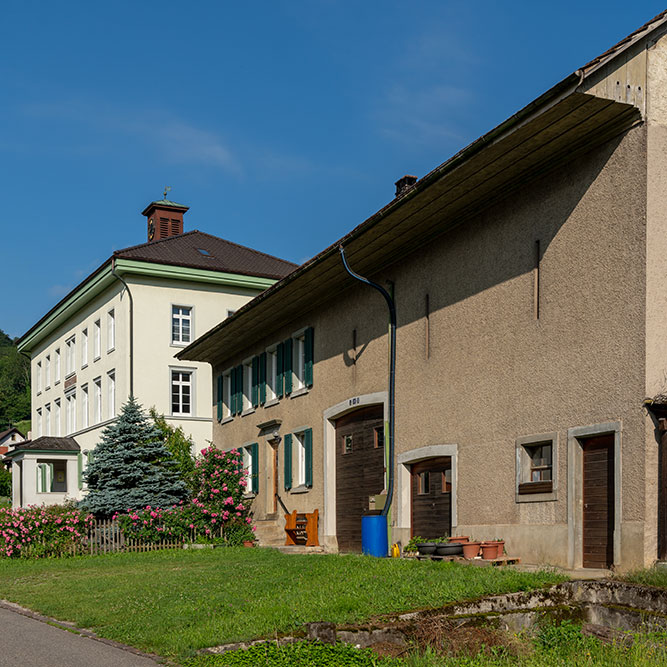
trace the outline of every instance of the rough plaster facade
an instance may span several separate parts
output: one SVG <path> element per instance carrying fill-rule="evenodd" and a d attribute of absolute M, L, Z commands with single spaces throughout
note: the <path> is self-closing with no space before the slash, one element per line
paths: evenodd
<path fill-rule="evenodd" d="M 454 462 L 453 531 L 481 538 L 504 537 L 508 552 L 520 555 L 524 561 L 581 568 L 581 438 L 600 433 L 614 435 L 614 566 L 623 570 L 650 564 L 657 558 L 658 446 L 654 422 L 642 406 L 644 398 L 667 390 L 667 200 L 667 40 L 658 31 L 600 70 L 585 88 L 588 93 L 637 105 L 643 121 L 529 183 L 369 278 L 393 285 L 398 314 L 396 440 L 396 488 L 391 520 L 392 539 L 406 542 L 410 536 L 409 464 L 421 457 L 451 454 Z M 257 425 L 277 418 L 281 436 L 306 426 L 313 429 L 313 488 L 304 493 L 278 490 L 289 510 L 320 511 L 320 541 L 336 549 L 334 457 L 331 418 L 367 403 L 387 403 L 387 316 L 384 303 L 374 291 L 353 283 L 345 292 L 333 294 L 328 302 L 273 330 L 269 321 L 265 334 L 232 358 L 220 353 L 213 365 L 213 377 L 306 326 L 314 327 L 314 384 L 309 391 L 213 425 L 213 442 L 223 449 L 259 442 L 260 485 L 253 506 L 260 528 L 283 525 L 282 512 L 273 513 L 272 447 Z M 549 498 L 517 498 L 517 442 L 542 433 L 554 438 L 554 485 Z M 536 244 L 539 240 L 539 318 L 536 311 Z M 283 463 L 280 451 L 279 482 Z"/>

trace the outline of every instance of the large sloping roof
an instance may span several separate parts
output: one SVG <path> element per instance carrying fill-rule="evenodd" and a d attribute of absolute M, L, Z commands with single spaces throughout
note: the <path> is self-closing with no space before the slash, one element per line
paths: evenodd
<path fill-rule="evenodd" d="M 80 452 L 80 447 L 74 438 L 68 437 L 62 437 L 42 436 L 34 440 L 25 441 L 18 444 L 15 448 L 5 455 L 8 459 L 22 452 L 39 451 L 37 452 L 47 451 L 51 451 L 55 453 Z"/>
<path fill-rule="evenodd" d="M 276 279 L 280 279 L 295 269 L 296 264 L 197 230 L 193 230 L 179 235 L 122 249 L 115 252 L 113 257 L 180 266 Z"/>

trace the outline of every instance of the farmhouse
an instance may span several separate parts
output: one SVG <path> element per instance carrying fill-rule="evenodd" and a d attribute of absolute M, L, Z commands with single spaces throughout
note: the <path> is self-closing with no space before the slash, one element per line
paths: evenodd
<path fill-rule="evenodd" d="M 285 513 L 319 511 L 318 541 L 330 550 L 360 551 L 362 514 L 382 508 L 392 471 L 395 489 L 389 515 L 390 540 L 405 543 L 414 535 L 465 534 L 484 539 L 504 537 L 507 550 L 527 561 L 570 567 L 638 568 L 667 555 L 663 462 L 654 414 L 644 407 L 644 398 L 664 393 L 667 374 L 667 190 L 667 16 L 663 13 L 420 179 L 399 180 L 395 197 L 388 205 L 176 354 L 182 362 L 209 362 L 213 369 L 213 442 L 222 449 L 243 446 L 252 480 L 253 510 L 264 543 L 285 543 Z M 393 296 L 397 313 L 395 460 L 388 456 L 388 312 L 381 295 L 346 274 L 338 248 L 343 245 L 351 269 L 385 287 Z"/>
<path fill-rule="evenodd" d="M 15 489 L 14 505 L 47 504 L 81 496 L 83 487 L 81 471 L 97 443 L 102 429 L 115 418 L 122 403 L 132 394 L 146 408 L 154 406 L 173 427 L 182 426 L 186 434 L 191 435 L 199 451 L 211 437 L 211 371 L 205 363 L 177 363 L 174 353 L 295 268 L 294 264 L 200 231 L 183 232 L 183 219 L 188 207 L 166 199 L 151 202 L 142 212 L 146 218 L 147 242 L 117 251 L 47 313 L 18 342 L 19 350 L 31 356 L 32 387 L 31 408 L 33 439 L 10 452 Z"/>

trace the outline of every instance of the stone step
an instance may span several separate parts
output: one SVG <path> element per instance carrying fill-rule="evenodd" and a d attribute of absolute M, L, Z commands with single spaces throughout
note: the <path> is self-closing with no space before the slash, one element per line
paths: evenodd
<path fill-rule="evenodd" d="M 288 546 L 282 545 L 284 546 L 273 546 L 272 548 L 276 549 L 282 553 L 291 554 L 320 554 L 325 553 L 324 547 L 320 546 L 314 546 L 296 545 Z"/>

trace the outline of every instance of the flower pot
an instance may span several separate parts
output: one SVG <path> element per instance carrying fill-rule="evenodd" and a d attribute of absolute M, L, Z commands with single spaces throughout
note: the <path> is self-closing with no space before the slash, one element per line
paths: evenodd
<path fill-rule="evenodd" d="M 456 543 L 460 544 L 469 542 L 469 536 L 454 536 L 448 538 L 449 543 Z"/>
<path fill-rule="evenodd" d="M 498 551 L 497 558 L 502 558 L 504 555 L 504 549 L 505 541 L 503 540 L 499 540 L 497 541 L 498 547 Z"/>
<path fill-rule="evenodd" d="M 487 541 L 481 543 L 482 558 L 486 560 L 496 559 L 498 556 L 498 542 L 494 541 Z"/>
<path fill-rule="evenodd" d="M 480 546 L 480 542 L 467 542 L 460 545 L 462 546 L 463 554 L 464 558 L 469 559 L 475 558 L 479 554 Z"/>
<path fill-rule="evenodd" d="M 463 552 L 461 544 L 453 543 L 455 544 L 447 543 L 437 543 L 436 548 L 436 555 L 441 556 L 452 556 L 461 555 Z"/>
<path fill-rule="evenodd" d="M 418 545 L 418 550 L 420 555 L 431 555 L 435 553 L 436 549 L 436 543 L 432 542 L 426 542 Z"/>
<path fill-rule="evenodd" d="M 243 541 L 243 546 L 246 547 L 250 548 L 255 546 L 255 542 L 251 540 L 247 540 Z"/>

